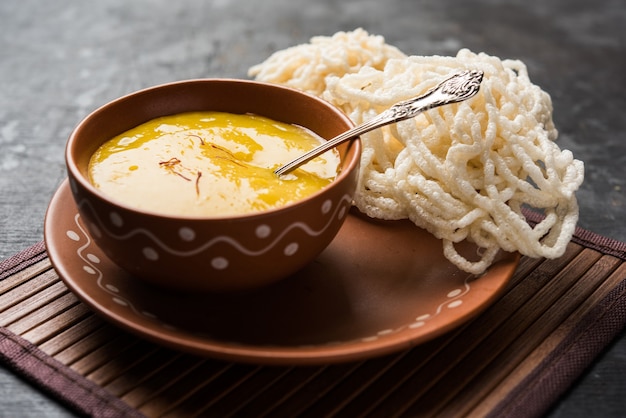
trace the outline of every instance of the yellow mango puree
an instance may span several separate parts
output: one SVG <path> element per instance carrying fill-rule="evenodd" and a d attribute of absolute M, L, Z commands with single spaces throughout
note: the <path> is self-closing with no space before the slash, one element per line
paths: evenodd
<path fill-rule="evenodd" d="M 243 115 L 218 112 L 192 112 L 158 118 L 136 127 L 104 143 L 92 156 L 89 165 L 89 174 L 91 183 L 108 196 L 135 208 L 170 215 L 215 217 L 253 213 L 285 205 L 315 193 L 333 181 L 337 174 L 340 160 L 336 150 L 329 151 L 289 174 L 279 177 L 272 172 L 278 167 L 318 145 L 323 140 L 304 128 L 249 114 Z"/>

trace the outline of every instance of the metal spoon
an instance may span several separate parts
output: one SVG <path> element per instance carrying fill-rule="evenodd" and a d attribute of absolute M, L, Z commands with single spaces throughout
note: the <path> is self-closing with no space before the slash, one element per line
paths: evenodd
<path fill-rule="evenodd" d="M 476 70 L 468 70 L 452 75 L 424 94 L 415 98 L 400 102 L 368 121 L 339 135 L 275 170 L 274 173 L 279 176 L 288 173 L 330 149 L 335 147 L 344 142 L 355 138 L 362 134 L 381 127 L 417 116 L 420 112 L 440 106 L 463 101 L 472 97 L 478 92 L 483 76 L 483 72 Z"/>

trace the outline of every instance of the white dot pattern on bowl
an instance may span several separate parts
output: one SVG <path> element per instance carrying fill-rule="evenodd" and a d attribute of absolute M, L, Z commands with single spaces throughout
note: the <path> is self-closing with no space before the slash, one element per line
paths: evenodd
<path fill-rule="evenodd" d="M 215 269 L 219 270 L 223 270 L 227 268 L 229 264 L 229 262 L 226 258 L 222 257 L 216 257 L 211 260 L 211 266 Z"/>
<path fill-rule="evenodd" d="M 145 247 L 142 251 L 145 258 L 152 261 L 155 261 L 159 259 L 159 255 L 157 251 L 153 248 L 149 247 Z"/>
<path fill-rule="evenodd" d="M 286 246 L 284 250 L 284 254 L 287 256 L 292 256 L 297 253 L 297 252 L 299 248 L 299 244 L 295 242 L 292 242 Z"/>
<path fill-rule="evenodd" d="M 332 201 L 330 200 L 325 200 L 322 205 L 321 208 L 321 212 L 324 214 L 326 214 L 330 212 L 332 208 Z"/>
<path fill-rule="evenodd" d="M 124 224 L 123 218 L 116 212 L 112 212 L 109 214 L 109 218 L 112 224 L 113 225 L 117 227 L 122 227 Z"/>
<path fill-rule="evenodd" d="M 215 245 L 220 244 L 228 245 L 245 256 L 257 257 L 267 253 L 277 246 L 282 246 L 284 256 L 291 256 L 299 250 L 301 244 L 297 242 L 283 243 L 286 238 L 292 230 L 299 230 L 311 237 L 317 237 L 330 227 L 337 218 L 344 218 L 352 202 L 352 196 L 347 194 L 342 196 L 335 205 L 329 198 L 321 204 L 320 209 L 325 215 L 326 223 L 318 229 L 313 228 L 305 222 L 298 221 L 285 225 L 281 231 L 276 231 L 267 224 L 256 225 L 254 232 L 257 239 L 268 240 L 261 248 L 248 248 L 235 237 L 227 235 L 216 236 L 205 242 L 200 242 L 193 248 L 176 249 L 176 244 L 170 245 L 168 241 L 163 239 L 154 231 L 144 228 L 130 228 L 118 212 L 112 211 L 108 213 L 109 223 L 104 223 L 98 217 L 94 207 L 88 199 L 84 199 L 78 203 L 79 208 L 85 206 L 96 215 L 94 219 L 97 224 L 90 225 L 90 230 L 94 237 L 99 238 L 104 234 L 115 240 L 125 241 L 141 235 L 151 241 L 153 245 L 139 249 L 140 255 L 152 261 L 157 261 L 163 258 L 159 255 L 165 253 L 177 257 L 192 257 L 207 251 Z M 197 240 L 197 232 L 189 227 L 182 227 L 177 231 L 179 239 L 183 241 Z M 109 228 L 110 223 L 117 228 Z"/>
<path fill-rule="evenodd" d="M 92 223 L 91 222 L 90 228 L 91 232 L 95 238 L 100 238 L 102 237 L 102 233 L 100 228 L 96 225 Z"/>
<path fill-rule="evenodd" d="M 347 212 L 345 207 L 343 207 L 339 210 L 338 215 L 338 220 L 343 219 Z"/>
<path fill-rule="evenodd" d="M 271 227 L 265 224 L 261 224 L 263 225 L 260 225 L 256 228 L 255 233 L 258 238 L 263 239 L 269 237 L 271 233 Z"/>
<path fill-rule="evenodd" d="M 181 227 L 179 231 L 179 237 L 184 241 L 189 242 L 194 240 L 196 236 L 196 234 L 194 230 L 188 227 Z"/>

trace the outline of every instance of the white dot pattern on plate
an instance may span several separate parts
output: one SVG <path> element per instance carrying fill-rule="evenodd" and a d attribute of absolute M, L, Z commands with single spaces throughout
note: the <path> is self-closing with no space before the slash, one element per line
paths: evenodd
<path fill-rule="evenodd" d="M 428 321 L 436 317 L 442 312 L 444 308 L 453 309 L 462 305 L 464 301 L 460 298 L 469 292 L 470 288 L 468 278 L 465 282 L 465 288 L 459 288 L 449 291 L 446 295 L 447 300 L 438 305 L 434 313 L 426 313 L 417 316 L 414 321 L 405 326 L 394 329 L 383 330 L 378 332 L 377 335 L 364 338 L 361 339 L 362 342 L 372 342 L 386 335 L 394 333 L 406 328 L 411 329 L 418 329 L 424 327 L 428 324 Z"/>
<path fill-rule="evenodd" d="M 80 237 L 79 236 L 75 231 L 69 230 L 66 233 L 67 237 L 74 241 L 79 241 Z"/>
<path fill-rule="evenodd" d="M 82 268 L 90 274 L 97 275 L 98 286 L 109 294 L 113 302 L 119 306 L 131 309 L 135 314 L 158 322 L 160 326 L 166 329 L 176 330 L 178 328 L 158 320 L 157 315 L 137 308 L 132 301 L 124 297 L 116 286 L 106 283 L 106 279 L 97 267 L 101 261 L 95 254 L 88 252 L 92 241 L 79 222 L 79 215 L 75 215 L 75 221 L 80 231 L 67 230 L 66 235 L 72 241 L 79 243 L 83 237 L 87 239 L 87 245 L 81 245 L 77 250 L 78 256 L 86 263 Z M 433 312 L 416 315 L 415 320 L 399 327 L 380 330 L 372 335 L 357 339 L 363 342 L 372 342 L 406 329 L 418 329 L 426 326 L 428 322 L 436 317 L 446 309 L 455 309 L 463 304 L 462 297 L 469 293 L 471 278 L 468 278 L 465 283 L 465 288 L 459 288 L 448 291 L 445 295 L 445 300 L 440 303 Z M 274 233 L 268 225 L 262 224 L 255 228 L 256 237 L 261 239 L 270 237 Z M 178 231 L 180 240 L 189 241 L 196 239 L 196 233 L 191 228 L 183 227 Z M 216 269 L 227 269 L 230 261 L 224 257 L 216 257 L 211 260 L 211 266 Z M 299 242 L 291 242 L 282 248 L 285 256 L 291 256 L 299 250 Z M 155 248 L 149 247 L 144 247 L 142 252 L 145 257 L 152 260 L 159 260 L 159 254 Z M 342 218 L 347 215 L 348 205 L 338 205 L 335 209 L 333 217 Z M 112 224 L 119 227 L 124 225 L 123 219 L 119 214 L 112 212 L 109 217 Z M 326 214 L 331 214 L 333 207 L 332 201 L 328 200 L 321 205 L 321 211 Z M 90 232 L 100 233 L 99 227 L 95 225 L 90 225 Z M 324 345 L 332 345 L 345 343 L 345 341 L 329 341 Z M 106 225 L 101 223 L 104 232 L 115 237 L 114 233 L 106 229 Z M 351 202 L 351 198 L 346 195 L 342 200 L 346 202 Z M 149 231 L 140 230 L 143 232 L 149 234 Z"/>
<path fill-rule="evenodd" d="M 447 305 L 448 308 L 455 308 L 459 306 L 463 303 L 462 300 L 455 300 Z"/>
<path fill-rule="evenodd" d="M 152 320 L 157 321 L 156 315 L 137 309 L 133 303 L 120 294 L 120 289 L 115 285 L 106 282 L 106 278 L 96 265 L 101 263 L 100 257 L 88 251 L 95 249 L 90 246 L 94 243 L 79 221 L 81 215 L 75 214 L 74 219 L 76 225 L 81 233 L 78 233 L 73 230 L 66 230 L 65 235 L 71 240 L 78 243 L 79 247 L 76 249 L 76 253 L 81 260 L 87 264 L 82 265 L 82 270 L 89 274 L 94 276 L 98 286 L 110 296 L 112 301 L 119 306 L 130 309 L 138 315 L 145 317 Z M 86 244 L 81 243 L 82 239 L 86 240 Z"/>

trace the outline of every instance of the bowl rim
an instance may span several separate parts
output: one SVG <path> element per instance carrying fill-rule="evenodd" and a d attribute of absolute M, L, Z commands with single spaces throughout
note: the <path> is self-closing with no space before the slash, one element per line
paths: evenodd
<path fill-rule="evenodd" d="M 156 218 L 194 222 L 201 221 L 212 221 L 261 219 L 282 212 L 289 212 L 301 206 L 323 194 L 333 185 L 344 181 L 359 166 L 362 149 L 360 136 L 348 142 L 349 149 L 347 153 L 354 154 L 353 158 L 344 160 L 340 171 L 335 179 L 327 186 L 306 197 L 282 206 L 257 212 L 240 214 L 206 216 L 178 214 L 178 215 L 164 214 L 154 210 L 138 209 L 124 202 L 106 195 L 92 184 L 79 168 L 77 163 L 72 156 L 72 152 L 75 148 L 77 141 L 78 133 L 98 115 L 119 104 L 130 99 L 156 90 L 199 83 L 230 83 L 244 85 L 261 85 L 273 89 L 289 91 L 329 108 L 350 127 L 354 127 L 354 122 L 342 111 L 331 103 L 310 93 L 283 85 L 246 79 L 215 77 L 217 78 L 198 78 L 175 81 L 154 85 L 131 92 L 109 101 L 90 111 L 72 130 L 65 145 L 65 160 L 66 168 L 73 180 L 77 182 L 91 194 L 110 204 L 130 212 Z M 312 128 L 304 126 L 307 130 Z"/>

